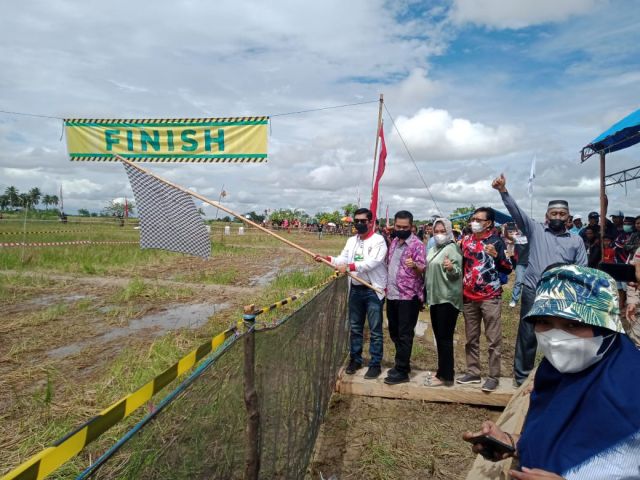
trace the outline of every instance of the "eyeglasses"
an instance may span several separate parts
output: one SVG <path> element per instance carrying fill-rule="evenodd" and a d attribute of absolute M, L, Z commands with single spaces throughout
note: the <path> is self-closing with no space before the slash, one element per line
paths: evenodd
<path fill-rule="evenodd" d="M 370 221 L 367 219 L 354 219 L 354 223 L 357 224 L 366 224 Z"/>
<path fill-rule="evenodd" d="M 473 221 L 480 222 L 488 221 L 488 219 L 484 218 L 485 219 L 481 218 L 473 217 L 470 220 L 472 223 Z"/>

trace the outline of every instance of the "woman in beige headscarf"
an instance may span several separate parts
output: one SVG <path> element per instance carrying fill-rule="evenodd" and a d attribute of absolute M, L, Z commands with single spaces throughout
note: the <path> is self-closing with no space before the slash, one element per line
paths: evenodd
<path fill-rule="evenodd" d="M 427 254 L 426 288 L 432 326 L 436 340 L 438 357 L 438 367 L 435 378 L 428 377 L 425 386 L 452 386 L 454 379 L 454 363 L 453 338 L 457 317 L 462 307 L 462 253 L 454 240 L 451 222 L 445 218 L 439 218 L 434 222 L 433 231 L 435 246 Z"/>

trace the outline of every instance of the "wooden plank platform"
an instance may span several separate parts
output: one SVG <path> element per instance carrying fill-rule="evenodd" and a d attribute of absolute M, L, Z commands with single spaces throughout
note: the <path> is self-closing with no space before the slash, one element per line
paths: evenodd
<path fill-rule="evenodd" d="M 481 384 L 465 385 L 456 384 L 451 387 L 426 387 L 424 384 L 428 371 L 413 371 L 410 375 L 410 382 L 397 385 L 387 385 L 383 381 L 387 374 L 388 369 L 384 369 L 381 375 L 376 380 L 365 379 L 366 368 L 359 369 L 354 375 L 344 374 L 344 368 L 340 370 L 336 386 L 336 391 L 342 394 L 347 394 L 411 400 L 420 400 L 436 402 L 457 403 L 486 406 L 506 406 L 516 391 L 514 387 L 512 378 L 501 378 L 499 388 L 495 391 L 490 393 L 481 391 Z"/>

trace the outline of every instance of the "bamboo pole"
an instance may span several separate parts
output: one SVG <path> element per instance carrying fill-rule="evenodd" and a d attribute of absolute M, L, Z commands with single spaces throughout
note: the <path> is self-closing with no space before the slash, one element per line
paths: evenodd
<path fill-rule="evenodd" d="M 244 363 L 243 367 L 244 381 L 244 401 L 247 414 L 247 423 L 245 432 L 246 436 L 246 444 L 247 450 L 245 460 L 244 480 L 257 480 L 259 476 L 260 466 L 260 443 L 261 438 L 260 425 L 260 414 L 258 397 L 255 382 L 255 322 L 254 305 L 244 306 L 244 314 L 243 318 L 245 327 L 247 331 L 244 338 Z"/>
<path fill-rule="evenodd" d="M 376 138 L 374 152 L 373 162 L 372 185 L 372 194 L 374 188 L 376 172 L 377 160 L 378 149 L 379 145 L 380 133 L 380 129 L 382 121 L 383 101 L 383 94 L 380 94 L 379 105 L 379 112 L 376 133 Z"/>
<path fill-rule="evenodd" d="M 161 177 L 146 169 L 137 165 L 130 161 L 125 159 L 119 155 L 115 154 L 114 156 L 121 161 L 146 174 L 151 176 L 168 185 L 192 196 L 229 214 L 275 238 L 315 259 L 318 255 L 311 251 L 295 243 L 288 240 L 272 231 L 234 211 L 193 191 L 189 190 Z M 373 290 L 383 294 L 385 293 L 347 270 L 345 273 L 353 279 Z M 339 270 L 324 258 L 319 257 L 321 262 L 337 270 Z"/>

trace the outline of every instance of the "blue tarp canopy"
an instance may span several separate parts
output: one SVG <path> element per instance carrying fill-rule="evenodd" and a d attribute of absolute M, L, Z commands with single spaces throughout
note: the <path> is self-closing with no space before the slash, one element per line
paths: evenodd
<path fill-rule="evenodd" d="M 496 223 L 503 224 L 513 221 L 512 217 L 493 208 L 495 215 L 495 219 Z M 469 212 L 469 213 L 458 215 L 454 217 L 449 217 L 452 222 L 456 220 L 465 219 L 469 218 L 473 212 Z"/>
<path fill-rule="evenodd" d="M 583 148 L 581 157 L 583 162 L 591 156 L 597 153 L 604 152 L 605 154 L 624 149 L 640 142 L 640 110 L 637 110 L 621 120 L 600 135 L 589 144 Z"/>

